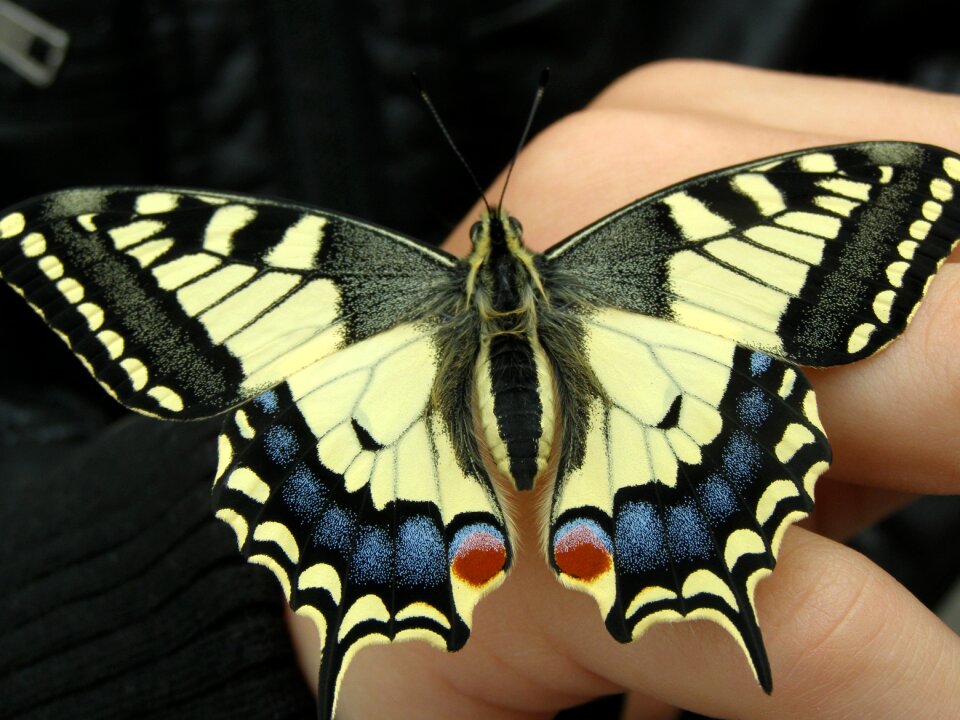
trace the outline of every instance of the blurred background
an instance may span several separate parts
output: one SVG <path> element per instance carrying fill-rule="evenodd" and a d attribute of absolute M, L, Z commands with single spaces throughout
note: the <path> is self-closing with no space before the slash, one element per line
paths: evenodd
<path fill-rule="evenodd" d="M 475 201 L 475 192 L 413 90 L 408 75 L 418 69 L 447 125 L 483 185 L 494 178 L 514 149 L 540 68 L 549 64 L 554 76 L 533 131 L 581 107 L 618 76 L 645 62 L 672 57 L 700 57 L 799 72 L 872 79 L 960 93 L 960 49 L 950 17 L 956 3 L 888 0 L 735 0 L 727 2 L 604 0 L 447 1 L 217 0 L 0 0 L 0 207 L 59 188 L 85 185 L 150 184 L 213 188 L 285 197 L 357 216 L 438 243 Z M 0 288 L 0 564 L 0 698 L 0 717 L 98 717 L 97 693 L 118 683 L 130 697 L 108 713 L 116 717 L 146 717 L 136 703 L 177 694 L 163 679 L 162 662 L 137 650 L 152 631 L 141 627 L 182 601 L 166 595 L 129 616 L 130 634 L 105 645 L 124 582 L 175 556 L 188 534 L 175 510 L 178 492 L 203 503 L 212 461 L 208 430 L 150 429 L 111 403 L 66 349 L 5 285 Z M 907 585 L 922 601 L 956 623 L 960 504 L 954 498 L 922 500 L 851 542 Z M 210 541 L 223 549 L 205 568 L 225 566 L 263 588 L 262 604 L 279 595 L 267 573 L 242 565 L 226 528 L 213 527 Z M 132 548 L 140 527 L 156 527 L 157 507 L 170 511 L 165 544 Z M 202 716 L 188 694 L 152 704 L 154 716 Z M 309 703 L 279 710 L 243 700 L 245 717 L 295 717 Z M 613 698 L 561 717 L 616 718 L 619 699 Z M 127 532 L 105 537 L 92 532 L 105 514 L 135 520 Z M 56 614 L 67 604 L 74 618 L 102 617 L 103 629 L 84 633 Z M 86 678 L 70 680 L 68 650 L 94 667 Z M 197 645 L 205 630 L 195 628 L 177 647 Z M 192 532 L 206 521 L 184 509 Z M 115 668 L 121 659 L 139 651 L 138 662 Z M 37 65 L 48 70 L 46 79 L 30 75 Z"/>

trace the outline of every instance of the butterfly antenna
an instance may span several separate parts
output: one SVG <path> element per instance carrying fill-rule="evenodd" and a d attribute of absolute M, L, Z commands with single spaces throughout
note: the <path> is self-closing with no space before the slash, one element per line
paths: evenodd
<path fill-rule="evenodd" d="M 488 212 L 492 211 L 483 189 L 476 177 L 472 169 L 457 146 L 445 125 L 422 84 L 418 75 L 416 72 L 411 72 L 411 78 L 420 96 L 427 107 L 444 136 L 449 145 L 458 158 L 468 174 L 476 188 Z"/>
<path fill-rule="evenodd" d="M 527 138 L 532 126 L 533 120 L 543 97 L 546 86 L 549 83 L 550 71 L 549 67 L 544 67 L 541 72 L 538 81 L 537 87 L 527 121 L 514 155 L 509 165 L 507 173 L 497 206 L 498 213 L 502 207 L 504 196 L 513 170 L 520 152 L 524 146 Z"/>

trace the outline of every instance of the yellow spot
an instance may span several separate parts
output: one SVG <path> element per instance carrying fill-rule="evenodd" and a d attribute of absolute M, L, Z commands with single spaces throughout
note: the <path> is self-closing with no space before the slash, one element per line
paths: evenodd
<path fill-rule="evenodd" d="M 769 285 L 793 295 L 798 295 L 806 282 L 808 267 L 802 263 L 754 246 L 733 238 L 723 238 L 709 243 L 705 247 L 708 253 L 732 267 L 737 268 Z"/>
<path fill-rule="evenodd" d="M 84 287 L 74 279 L 67 277 L 57 281 L 56 286 L 61 293 L 70 303 L 75 304 L 84 298 Z"/>
<path fill-rule="evenodd" d="M 960 159 L 953 157 L 948 157 L 944 159 L 943 166 L 946 173 L 950 178 L 956 181 L 960 181 Z"/>
<path fill-rule="evenodd" d="M 272 521 L 268 521 L 258 525 L 255 529 L 253 536 L 254 540 L 272 542 L 277 544 L 290 561 L 295 564 L 299 562 L 299 548 L 295 538 L 286 525 L 279 522 Z"/>
<path fill-rule="evenodd" d="M 879 166 L 880 174 L 879 184 L 888 184 L 892 180 L 893 176 L 893 170 L 892 166 Z"/>
<path fill-rule="evenodd" d="M 739 609 L 738 603 L 728 585 L 720 577 L 708 570 L 703 569 L 692 572 L 684 581 L 681 592 L 684 597 L 689 598 L 702 593 L 711 594 L 723 600 L 735 611 Z"/>
<path fill-rule="evenodd" d="M 119 364 L 126 372 L 135 391 L 141 391 L 146 384 L 148 379 L 148 372 L 146 367 L 139 359 L 127 357 L 121 360 Z"/>
<path fill-rule="evenodd" d="M 226 204 L 230 201 L 228 198 L 206 194 L 199 194 L 192 196 L 196 199 L 211 205 L 217 206 Z"/>
<path fill-rule="evenodd" d="M 91 214 L 84 214 L 80 215 L 76 218 L 79 225 L 88 232 L 95 232 L 97 229 L 95 222 L 94 223 L 95 214 L 89 213 Z"/>
<path fill-rule="evenodd" d="M 643 606 L 665 600 L 675 599 L 678 597 L 676 592 L 661 586 L 646 586 L 632 599 L 624 616 L 629 619 L 639 611 Z"/>
<path fill-rule="evenodd" d="M 177 292 L 177 298 L 187 315 L 195 315 L 210 307 L 256 274 L 256 269 L 252 266 L 240 264 L 229 264 L 197 280 L 182 286 Z M 289 328 L 285 326 L 283 330 L 289 332 Z M 312 312 L 317 308 L 311 307 Z"/>
<path fill-rule="evenodd" d="M 766 552 L 766 547 L 762 538 L 755 531 L 747 529 L 738 529 L 731 533 L 727 540 L 724 551 L 724 559 L 728 568 L 732 569 L 737 562 L 742 556 L 750 554 L 761 554 Z"/>
<path fill-rule="evenodd" d="M 869 184 L 854 181 L 842 178 L 830 178 L 817 181 L 817 186 L 830 192 L 857 200 L 866 201 L 869 199 L 871 187 Z"/>
<path fill-rule="evenodd" d="M 21 249 L 24 255 L 28 257 L 36 257 L 41 255 L 46 252 L 47 246 L 45 237 L 36 231 L 27 235 L 21 242 Z"/>
<path fill-rule="evenodd" d="M 233 235 L 251 222 L 258 215 L 253 208 L 243 205 L 225 205 L 215 211 L 208 223 L 204 233 L 203 246 L 205 250 L 225 256 L 232 252 L 233 244 Z"/>
<path fill-rule="evenodd" d="M 249 557 L 248 562 L 261 565 L 267 568 L 275 575 L 282 588 L 285 598 L 289 601 L 291 594 L 291 587 L 288 575 L 281 565 L 273 558 L 264 554 L 257 554 Z"/>
<path fill-rule="evenodd" d="M 165 290 L 173 290 L 220 265 L 222 261 L 208 253 L 195 253 L 183 256 L 153 268 L 152 272 L 159 286 Z"/>
<path fill-rule="evenodd" d="M 176 208 L 180 198 L 180 196 L 176 194 L 165 192 L 150 192 L 139 196 L 136 201 L 135 208 L 135 212 L 139 214 L 153 214 L 169 212 Z"/>
<path fill-rule="evenodd" d="M 807 391 L 802 404 L 802 409 L 804 414 L 811 424 L 815 426 L 822 434 L 824 431 L 822 424 L 819 418 L 817 403 L 815 392 L 812 389 Z"/>
<path fill-rule="evenodd" d="M 897 249 L 899 254 L 904 258 L 909 260 L 913 259 L 915 251 L 918 246 L 917 242 L 910 240 L 904 240 L 898 244 Z"/>
<path fill-rule="evenodd" d="M 873 323 L 862 323 L 853 330 L 848 341 L 847 352 L 851 354 L 860 352 L 868 343 L 874 331 L 878 328 Z"/>
<path fill-rule="evenodd" d="M 169 387 L 157 385 L 151 388 L 146 393 L 155 399 L 160 406 L 169 411 L 174 412 L 180 412 L 184 409 L 184 405 L 182 397 Z"/>
<path fill-rule="evenodd" d="M 744 231 L 744 235 L 751 240 L 778 252 L 794 257 L 811 265 L 815 265 L 821 262 L 825 244 L 825 240 L 803 233 L 799 233 L 779 227 L 761 225 Z"/>
<path fill-rule="evenodd" d="M 835 159 L 832 155 L 825 153 L 813 153 L 798 157 L 798 164 L 802 171 L 813 173 L 832 173 L 837 171 Z"/>
<path fill-rule="evenodd" d="M 313 269 L 323 241 L 324 228 L 328 221 L 325 217 L 307 214 L 287 229 L 280 241 L 267 254 L 264 259 L 267 263 L 279 267 L 295 269 Z"/>
<path fill-rule="evenodd" d="M 911 237 L 917 240 L 924 240 L 927 236 L 931 227 L 930 223 L 924 220 L 916 220 L 911 225 L 909 229 L 909 233 Z"/>
<path fill-rule="evenodd" d="M 788 498 L 799 496 L 799 491 L 795 483 L 789 480 L 782 479 L 771 482 L 766 488 L 757 504 L 756 513 L 756 518 L 759 524 L 763 525 L 770 519 L 781 501 Z"/>
<path fill-rule="evenodd" d="M 678 192 L 663 198 L 663 202 L 670 208 L 672 218 L 685 238 L 692 241 L 720 236 L 728 233 L 733 229 L 733 225 L 726 219 L 710 210 L 700 201 L 683 192 Z"/>
<path fill-rule="evenodd" d="M 52 255 L 46 255 L 38 260 L 38 266 L 41 270 L 51 281 L 56 280 L 63 276 L 64 272 L 63 265 L 57 257 Z"/>
<path fill-rule="evenodd" d="M 254 471 L 247 467 L 239 467 L 231 473 L 227 480 L 227 487 L 241 492 L 256 501 L 262 504 L 269 498 L 270 488 Z"/>
<path fill-rule="evenodd" d="M 947 181 L 941 178 L 936 178 L 930 181 L 930 191 L 932 196 L 937 200 L 944 202 L 949 202 L 953 197 L 953 189 L 951 184 Z"/>
<path fill-rule="evenodd" d="M 781 463 L 785 464 L 791 460 L 799 449 L 805 445 L 813 442 L 815 438 L 811 431 L 806 427 L 797 423 L 791 423 L 786 429 L 783 436 L 773 451 Z"/>
<path fill-rule="evenodd" d="M 798 211 L 793 211 L 782 214 L 774 220 L 779 225 L 812 235 L 830 239 L 836 238 L 843 224 L 840 219 L 826 214 Z"/>
<path fill-rule="evenodd" d="M 248 527 L 246 521 L 240 514 L 229 508 L 221 508 L 214 514 L 217 518 L 224 522 L 232 528 L 236 536 L 238 548 L 242 549 L 246 541 L 248 531 Z"/>
<path fill-rule="evenodd" d="M 886 270 L 886 275 L 891 285 L 895 287 L 901 287 L 904 273 L 909 269 L 909 263 L 897 261 L 890 264 Z"/>
<path fill-rule="evenodd" d="M 18 235 L 24 231 L 26 224 L 24 214 L 17 212 L 8 215 L 0 219 L 0 239 L 7 239 Z"/>
<path fill-rule="evenodd" d="M 125 344 L 123 338 L 118 334 L 111 330 L 103 330 L 96 335 L 104 346 L 110 358 L 115 360 L 123 354 Z"/>
<path fill-rule="evenodd" d="M 766 215 L 772 215 L 782 211 L 786 208 L 785 202 L 782 194 L 770 180 L 761 173 L 744 173 L 735 176 L 732 180 L 733 188 L 747 197 L 755 203 L 761 214 Z"/>
<path fill-rule="evenodd" d="M 380 598 L 373 594 L 367 594 L 356 600 L 344 614 L 338 634 L 338 640 L 342 641 L 351 630 L 360 623 L 370 620 L 378 620 L 387 623 L 390 619 L 390 613 Z"/>
<path fill-rule="evenodd" d="M 134 245 L 156 234 L 165 228 L 165 223 L 155 220 L 140 220 L 121 227 L 112 229 L 108 233 L 113 241 L 116 249 L 121 250 Z"/>
<path fill-rule="evenodd" d="M 135 246 L 127 251 L 127 254 L 136 259 L 142 268 L 149 266 L 174 246 L 174 240 L 167 238 L 149 241 Z"/>
<path fill-rule="evenodd" d="M 241 436 L 245 439 L 252 439 L 256 433 L 249 423 L 248 416 L 244 410 L 238 410 L 235 415 L 235 421 Z"/>
<path fill-rule="evenodd" d="M 450 630 L 450 624 L 448 619 L 437 608 L 424 602 L 414 602 L 406 606 L 396 613 L 395 618 L 397 621 L 401 621 L 413 618 L 426 618 Z"/>
<path fill-rule="evenodd" d="M 939 203 L 928 199 L 922 206 L 922 214 L 925 219 L 931 222 L 938 220 L 942 212 L 942 205 Z"/>
<path fill-rule="evenodd" d="M 829 462 L 821 461 L 814 464 L 806 473 L 803 480 L 805 491 L 810 497 L 814 496 L 815 483 L 819 478 L 829 467 Z M 801 516 L 806 517 L 805 514 Z"/>
<path fill-rule="evenodd" d="M 340 605 L 342 593 L 342 587 L 339 573 L 333 566 L 325 563 L 318 563 L 309 567 L 300 574 L 297 586 L 301 589 L 308 589 L 317 588 L 326 590 L 331 596 L 335 604 Z"/>
<path fill-rule="evenodd" d="M 822 195 L 814 197 L 814 204 L 823 209 L 848 218 L 852 212 L 862 204 L 860 203 L 833 195 Z"/>
<path fill-rule="evenodd" d="M 214 486 L 233 461 L 233 450 L 232 445 L 228 437 L 224 434 L 218 435 L 218 463 L 215 475 Z"/>
<path fill-rule="evenodd" d="M 319 638 L 317 647 L 325 647 L 327 628 L 327 623 L 325 618 L 320 610 L 313 606 L 308 604 L 303 604 L 296 609 L 296 614 L 310 619 L 314 624 L 317 630 Z"/>
<path fill-rule="evenodd" d="M 783 398 L 787 398 L 792 392 L 796 382 L 797 374 L 793 369 L 786 369 L 784 373 L 780 388 L 779 387 L 778 394 Z"/>
<path fill-rule="evenodd" d="M 100 306 L 89 302 L 84 302 L 77 306 L 78 311 L 84 316 L 91 331 L 96 331 L 101 327 L 104 321 L 104 312 Z"/>
<path fill-rule="evenodd" d="M 894 290 L 885 290 L 878 293 L 875 298 L 872 307 L 874 313 L 882 323 L 889 323 L 891 314 L 892 306 L 896 296 Z"/>

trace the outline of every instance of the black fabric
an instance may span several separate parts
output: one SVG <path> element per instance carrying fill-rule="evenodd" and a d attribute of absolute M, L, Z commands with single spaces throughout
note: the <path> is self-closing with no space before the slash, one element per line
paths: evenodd
<path fill-rule="evenodd" d="M 55 188 L 95 184 L 170 184 L 279 195 L 356 215 L 426 239 L 440 240 L 474 200 L 474 191 L 411 88 L 407 75 L 418 68 L 453 135 L 485 184 L 512 153 L 541 66 L 551 65 L 554 75 L 536 127 L 576 110 L 621 73 L 652 59 L 685 56 L 720 59 L 773 68 L 906 82 L 943 90 L 960 90 L 960 60 L 946 0 L 917 5 L 900 0 L 808 0 L 641 3 L 630 0 L 489 0 L 451 3 L 414 0 L 285 0 L 267 3 L 256 0 L 17 0 L 71 35 L 71 47 L 59 78 L 49 89 L 34 88 L 0 64 L 0 207 Z M 212 425 L 168 425 L 126 417 L 87 376 L 75 359 L 12 292 L 0 286 L 0 669 L 0 718 L 197 717 L 287 718 L 310 715 L 310 696 L 295 666 L 280 616 L 281 593 L 267 571 L 241 563 L 230 531 L 210 517 L 209 490 L 214 442 Z M 957 506 L 939 500 L 939 524 L 921 509 L 871 531 L 861 541 L 931 604 L 960 566 L 960 545 L 943 541 L 956 526 Z M 614 717 L 616 699 L 582 714 L 589 717 Z"/>

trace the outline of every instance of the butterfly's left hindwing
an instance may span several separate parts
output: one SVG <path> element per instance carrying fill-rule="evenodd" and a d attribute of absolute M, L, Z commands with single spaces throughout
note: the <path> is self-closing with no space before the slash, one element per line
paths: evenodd
<path fill-rule="evenodd" d="M 427 326 L 400 325 L 308 366 L 283 383 L 236 410 L 227 420 L 220 441 L 220 465 L 214 490 L 217 515 L 234 529 L 240 548 L 250 561 L 266 566 L 277 576 L 294 611 L 311 618 L 319 628 L 323 653 L 320 682 L 321 718 L 334 709 L 342 675 L 356 651 L 367 644 L 419 638 L 449 650 L 459 649 L 467 639 L 474 606 L 482 595 L 499 585 L 510 565 L 511 551 L 506 524 L 493 489 L 478 459 L 462 448 L 453 422 L 431 399 L 438 362 L 436 334 Z"/>
<path fill-rule="evenodd" d="M 112 188 L 64 191 L 23 203 L 0 217 L 0 275 L 37 310 L 106 389 L 123 404 L 135 410 L 168 418 L 188 419 L 218 414 L 278 382 L 317 358 L 404 321 L 431 314 L 457 287 L 457 261 L 447 254 L 357 220 L 297 205 L 244 196 L 170 189 Z"/>
<path fill-rule="evenodd" d="M 818 419 L 813 391 L 797 368 L 758 351 L 753 351 L 722 338 L 649 317 L 602 309 L 583 319 L 582 348 L 597 382 L 595 394 L 584 403 L 578 438 L 561 458 L 551 511 L 548 547 L 553 566 L 564 585 L 591 593 L 600 606 L 611 634 L 624 643 L 635 638 L 654 622 L 704 618 L 720 623 L 738 640 L 750 659 L 760 683 L 769 691 L 771 678 L 753 604 L 754 585 L 772 569 L 784 529 L 812 510 L 814 483 L 830 462 L 830 449 Z"/>

